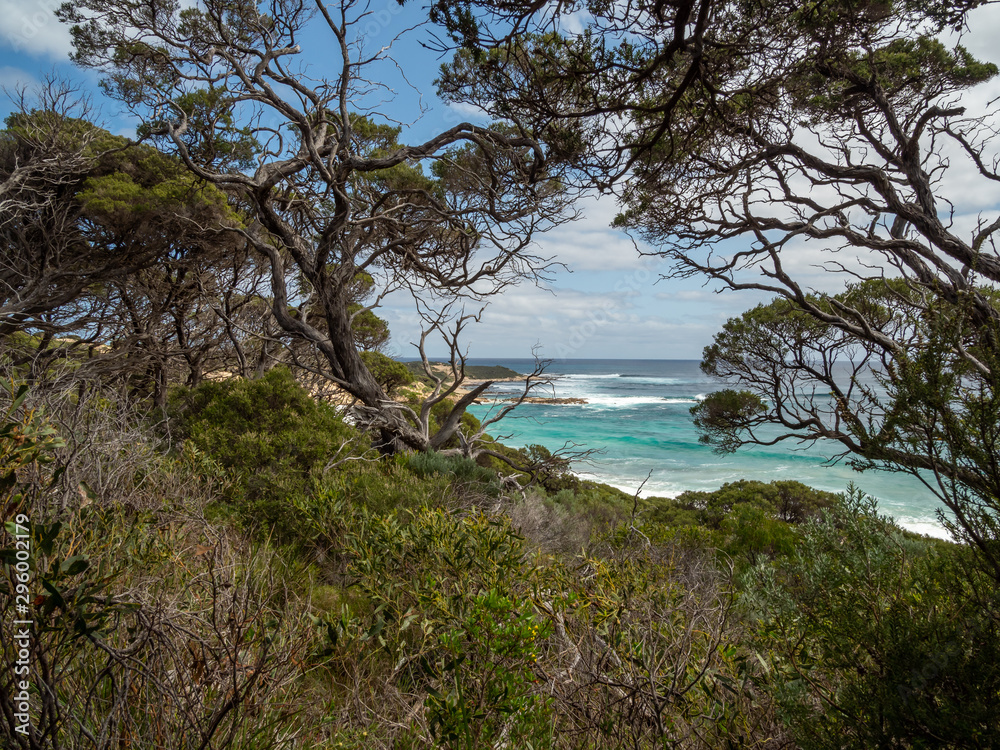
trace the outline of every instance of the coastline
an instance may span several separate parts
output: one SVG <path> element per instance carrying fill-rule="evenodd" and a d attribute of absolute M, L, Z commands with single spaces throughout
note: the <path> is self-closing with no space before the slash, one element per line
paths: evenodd
<path fill-rule="evenodd" d="M 792 479 L 826 491 L 843 492 L 851 481 L 878 500 L 880 512 L 892 517 L 904 529 L 942 539 L 951 538 L 935 516 L 937 500 L 925 501 L 922 508 L 914 507 L 913 494 L 875 472 L 859 476 L 839 464 L 829 465 L 813 451 L 784 447 L 742 451 L 737 455 L 719 457 L 701 444 L 686 412 L 699 396 L 715 385 L 695 376 L 682 397 L 672 398 L 661 389 L 682 387 L 681 378 L 650 377 L 648 372 L 634 375 L 603 370 L 626 370 L 626 363 L 647 370 L 658 362 L 601 361 L 601 373 L 572 372 L 584 368 L 572 362 L 561 363 L 549 395 L 526 397 L 517 421 L 518 433 L 506 443 L 517 448 L 537 442 L 553 451 L 568 441 L 605 449 L 609 455 L 594 460 L 592 467 L 579 467 L 572 472 L 582 479 L 609 485 L 632 495 L 649 474 L 650 478 L 639 496 L 674 498 L 686 491 L 713 491 L 737 479 Z M 488 409 L 516 401 L 521 391 L 502 387 L 523 381 L 524 375 L 499 378 L 468 378 L 452 395 L 459 399 L 484 382 L 493 382 L 501 387 L 476 399 L 469 412 L 482 417 Z M 399 389 L 393 397 L 403 402 L 414 396 L 426 396 L 431 388 L 425 383 L 417 382 Z M 621 385 L 637 381 L 656 390 L 655 395 L 618 394 Z M 353 400 L 327 386 L 320 395 L 332 403 L 346 405 Z M 669 441 L 654 440 L 660 424 L 670 431 Z M 503 360 L 484 360 L 492 366 L 510 366 Z M 684 361 L 690 370 L 698 363 Z M 441 375 L 447 366 L 437 363 Z"/>
<path fill-rule="evenodd" d="M 642 496 L 674 497 L 684 491 L 714 491 L 726 483 L 747 479 L 767 482 L 779 479 L 794 480 L 823 491 L 844 492 L 851 483 L 878 500 L 879 512 L 894 518 L 903 528 L 945 539 L 948 535 L 935 516 L 942 504 L 915 477 L 876 471 L 857 472 L 846 462 L 829 459 L 838 453 L 837 445 L 785 442 L 769 446 L 751 446 L 730 454 L 719 454 L 700 440 L 688 410 L 704 395 L 723 386 L 703 373 L 697 360 L 583 360 L 553 361 L 548 373 L 554 376 L 553 389 L 545 392 L 554 399 L 580 399 L 586 403 L 526 403 L 502 429 L 510 437 L 504 442 L 516 448 L 535 443 L 554 450 L 569 441 L 606 451 L 588 464 L 577 464 L 573 471 L 582 478 L 607 484 L 631 494 L 647 479 Z M 500 384 L 489 392 L 488 402 L 469 408 L 475 416 L 485 415 L 493 398 L 501 399 L 513 396 L 511 389 Z M 529 360 L 472 360 L 521 370 L 529 367 Z"/>

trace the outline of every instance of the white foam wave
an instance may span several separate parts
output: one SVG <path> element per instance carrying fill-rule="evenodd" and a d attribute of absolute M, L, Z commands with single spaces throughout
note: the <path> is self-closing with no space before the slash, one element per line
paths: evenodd
<path fill-rule="evenodd" d="M 691 383 L 692 381 L 669 377 L 651 377 L 623 375 L 619 378 L 626 384 L 641 384 L 664 385 L 681 385 Z"/>
<path fill-rule="evenodd" d="M 558 375 L 559 380 L 573 381 L 577 380 L 616 379 L 626 376 L 616 373 L 611 374 L 574 374 Z"/>
<path fill-rule="evenodd" d="M 587 406 L 616 407 L 632 407 L 642 405 L 664 404 L 669 402 L 668 400 L 658 396 L 614 396 L 586 395 L 582 397 L 588 401 Z"/>
<path fill-rule="evenodd" d="M 947 530 L 939 524 L 934 522 L 913 519 L 899 518 L 895 518 L 896 522 L 903 528 L 916 533 L 942 539 L 950 540 L 951 536 Z"/>

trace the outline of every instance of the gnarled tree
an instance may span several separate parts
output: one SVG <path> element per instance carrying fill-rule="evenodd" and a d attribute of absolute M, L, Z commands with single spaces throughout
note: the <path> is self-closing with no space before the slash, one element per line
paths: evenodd
<path fill-rule="evenodd" d="M 103 71 L 105 90 L 130 108 L 162 149 L 178 154 L 195 176 L 236 196 L 250 216 L 243 235 L 269 264 L 273 315 L 282 330 L 312 345 L 322 355 L 324 377 L 359 400 L 370 423 L 382 431 L 384 447 L 439 448 L 453 435 L 458 416 L 486 386 L 480 386 L 455 403 L 455 416 L 433 435 L 398 409 L 366 367 L 355 343 L 352 288 L 360 271 L 375 279 L 378 297 L 403 288 L 428 301 L 435 297 L 482 299 L 523 278 L 535 278 L 546 263 L 531 252 L 532 234 L 558 220 L 566 201 L 531 131 L 503 126 L 484 128 L 462 122 L 415 146 L 399 143 L 400 128 L 378 122 L 364 107 L 381 84 L 365 76 L 388 59 L 389 44 L 370 51 L 362 30 L 370 14 L 365 3 L 209 0 L 191 8 L 169 0 L 146 2 L 92 0 L 64 5 L 59 14 L 72 25 L 77 63 Z M 329 69 L 320 72 L 303 58 L 301 44 L 307 40 L 333 51 Z M 292 312 L 305 297 L 323 325 Z M 231 155 L 257 143 L 249 166 L 234 163 Z"/>
<path fill-rule="evenodd" d="M 455 34 L 478 51 L 462 51 L 440 79 L 445 93 L 496 113 L 509 112 L 546 129 L 588 183 L 615 189 L 624 207 L 617 224 L 634 231 L 675 264 L 675 275 L 707 278 L 723 288 L 770 293 L 785 300 L 730 324 L 705 355 L 708 371 L 735 378 L 748 393 L 726 393 L 701 406 L 699 418 L 727 448 L 775 436 L 758 428 L 766 422 L 799 439 L 833 438 L 862 465 L 928 472 L 921 475 L 955 513 L 956 530 L 982 550 L 998 578 L 996 545 L 1000 490 L 988 416 L 1000 377 L 996 368 L 1000 317 L 991 289 L 1000 281 L 1000 260 L 995 241 L 1000 222 L 994 211 L 972 216 L 948 197 L 960 168 L 965 196 L 974 184 L 986 192 L 998 183 L 995 110 L 967 112 L 963 95 L 998 72 L 996 66 L 975 60 L 962 46 L 948 47 L 937 36 L 944 27 L 960 28 L 977 2 L 917 2 L 739 3 L 717 2 L 596 4 L 584 34 L 560 33 L 557 21 L 527 37 L 491 39 L 482 34 L 474 13 L 450 13 Z M 463 5 L 504 14 L 538 12 L 525 4 L 500 2 Z M 882 380 L 877 389 L 857 386 L 862 372 Z M 486 76 L 486 85 L 474 85 L 476 58 Z M 820 277 L 809 270 L 809 260 L 824 267 Z"/>
<path fill-rule="evenodd" d="M 73 351 L 78 363 L 83 346 L 99 345 L 104 365 L 115 359 L 120 372 L 123 359 L 150 344 L 145 324 L 139 326 L 132 282 L 154 276 L 153 266 L 183 274 L 234 243 L 231 228 L 238 222 L 223 192 L 195 178 L 175 159 L 113 135 L 83 118 L 86 108 L 72 97 L 72 90 L 54 81 L 42 89 L 36 107 L 21 97 L 21 110 L 11 115 L 0 135 L 0 243 L 3 249 L 0 265 L 0 336 L 16 364 L 33 360 L 36 369 Z M 154 305 L 173 305 L 177 299 L 164 287 Z M 15 343 L 11 337 L 16 331 L 30 336 Z"/>

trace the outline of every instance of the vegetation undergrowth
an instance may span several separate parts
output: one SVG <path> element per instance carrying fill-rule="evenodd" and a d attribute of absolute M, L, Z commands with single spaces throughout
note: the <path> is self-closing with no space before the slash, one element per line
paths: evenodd
<path fill-rule="evenodd" d="M 632 497 L 620 490 L 571 478 L 512 489 L 498 479 L 498 468 L 441 452 L 380 457 L 334 407 L 313 400 L 286 369 L 255 379 L 212 382 L 173 393 L 166 424 L 137 413 L 129 441 L 114 449 L 131 467 L 110 483 L 98 433 L 121 429 L 126 397 L 37 399 L 27 388 L 8 387 L 0 450 L 4 505 L 30 518 L 32 611 L 36 623 L 30 691 L 34 734 L 20 735 L 12 715 L 0 725 L 9 745 L 26 748 L 139 746 L 260 748 L 649 748 L 926 746 L 947 733 L 949 746 L 989 747 L 995 735 L 997 596 L 959 547 L 904 534 L 855 489 L 840 497 L 791 482 L 740 482 L 674 499 Z M 15 619 L 18 527 L 8 524 L 1 601 L 5 620 Z M 18 645 L 3 631 L 4 701 L 13 696 Z M 90 433 L 62 436 L 55 424 Z"/>

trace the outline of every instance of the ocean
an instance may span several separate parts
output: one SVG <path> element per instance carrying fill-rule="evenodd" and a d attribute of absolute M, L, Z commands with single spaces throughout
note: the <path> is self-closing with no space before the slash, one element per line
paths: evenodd
<path fill-rule="evenodd" d="M 516 447 L 537 443 L 555 451 L 569 441 L 604 451 L 590 462 L 573 465 L 576 474 L 634 492 L 649 473 L 642 495 L 673 497 L 686 490 L 715 490 L 725 483 L 743 478 L 764 481 L 791 479 L 826 491 L 843 492 L 851 482 L 877 499 L 881 511 L 895 518 L 903 528 L 942 537 L 948 536 L 935 515 L 941 504 L 918 480 L 907 475 L 873 471 L 858 473 L 844 462 L 830 463 L 828 458 L 838 452 L 835 444 L 804 447 L 791 441 L 768 447 L 749 447 L 728 455 L 719 455 L 699 441 L 689 410 L 705 394 L 725 386 L 702 373 L 696 360 L 555 360 L 547 370 L 556 377 L 553 388 L 533 395 L 562 398 L 583 398 L 587 404 L 524 404 L 490 431 L 493 436 L 508 436 L 503 442 Z M 501 365 L 522 373 L 532 370 L 533 359 L 468 359 L 471 365 Z M 496 383 L 488 394 L 506 398 L 521 391 L 518 383 Z M 480 419 L 486 415 L 490 406 L 476 404 L 469 410 Z"/>

